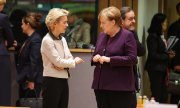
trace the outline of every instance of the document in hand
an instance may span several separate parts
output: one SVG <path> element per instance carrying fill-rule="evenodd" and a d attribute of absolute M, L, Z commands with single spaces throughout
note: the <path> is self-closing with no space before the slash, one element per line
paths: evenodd
<path fill-rule="evenodd" d="M 168 40 L 167 41 L 167 50 L 171 50 L 178 41 L 180 39 L 175 36 L 170 36 Z"/>

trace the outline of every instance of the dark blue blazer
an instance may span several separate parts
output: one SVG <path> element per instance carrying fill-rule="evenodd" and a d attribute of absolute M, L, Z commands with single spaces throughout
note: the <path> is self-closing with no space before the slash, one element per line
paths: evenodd
<path fill-rule="evenodd" d="M 132 32 L 129 31 L 124 29 L 121 29 L 115 36 L 111 38 L 104 33 L 101 33 L 98 37 L 95 50 L 93 56 L 97 55 L 98 54 L 102 56 L 104 55 L 105 56 L 110 57 L 110 63 L 104 63 L 102 64 L 98 63 L 100 62 L 96 63 L 92 61 L 92 65 L 95 65 L 94 76 L 92 87 L 94 89 L 110 90 L 121 91 L 134 91 L 135 89 L 135 87 L 133 67 L 137 62 L 137 50 L 136 41 L 132 33 Z"/>
<path fill-rule="evenodd" d="M 6 15 L 2 13 L 0 13 L 0 56 L 3 55 L 8 55 L 7 47 L 9 47 L 13 45 L 14 38 L 13 35 L 10 25 L 10 23 L 8 19 L 7 15 Z M 6 39 L 6 42 L 7 40 L 8 46 L 6 47 L 4 43 Z"/>
<path fill-rule="evenodd" d="M 29 81 L 37 83 L 42 83 L 42 73 L 43 69 L 42 62 L 42 58 L 40 52 L 41 42 L 42 40 L 40 36 L 37 32 L 34 32 L 31 36 L 27 38 L 23 46 L 21 47 L 18 58 L 17 75 L 17 80 L 19 83 L 22 82 Z"/>

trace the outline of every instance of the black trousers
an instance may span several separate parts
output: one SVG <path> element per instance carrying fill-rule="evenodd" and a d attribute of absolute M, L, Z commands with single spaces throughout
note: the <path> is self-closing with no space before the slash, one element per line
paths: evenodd
<path fill-rule="evenodd" d="M 11 70 L 10 66 L 11 68 L 10 57 L 8 56 L 4 56 L 0 55 L 0 68 L 1 66 L 0 71 L 0 106 L 10 106 L 11 104 Z"/>
<path fill-rule="evenodd" d="M 69 89 L 67 79 L 57 78 L 48 77 L 44 77 L 43 88 L 43 108 L 68 108 L 69 93 Z"/>
<path fill-rule="evenodd" d="M 166 78 L 166 72 L 164 71 L 148 71 L 148 73 L 150 81 L 150 85 L 151 89 L 152 97 L 154 97 L 157 102 L 163 103 L 167 103 L 168 93 L 167 93 Z"/>
<path fill-rule="evenodd" d="M 137 101 L 136 100 L 136 93 L 134 92 L 118 91 L 101 90 L 94 90 L 96 98 L 98 108 L 136 108 Z"/>

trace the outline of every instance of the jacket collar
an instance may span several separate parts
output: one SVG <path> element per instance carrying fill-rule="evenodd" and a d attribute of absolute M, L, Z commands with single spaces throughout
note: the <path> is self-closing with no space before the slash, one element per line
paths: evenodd
<path fill-rule="evenodd" d="M 52 32 L 49 32 L 49 34 L 52 38 L 54 40 L 61 40 L 62 38 L 62 36 L 60 34 L 58 37 L 54 36 Z"/>

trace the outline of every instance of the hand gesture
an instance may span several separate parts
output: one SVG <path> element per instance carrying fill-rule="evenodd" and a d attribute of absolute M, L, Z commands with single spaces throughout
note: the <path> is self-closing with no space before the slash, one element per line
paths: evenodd
<path fill-rule="evenodd" d="M 108 62 L 106 63 L 110 62 L 110 57 L 102 56 L 101 56 L 99 60 L 99 61 L 102 65 L 104 62 Z"/>
<path fill-rule="evenodd" d="M 79 64 L 85 61 L 79 57 L 75 57 L 75 59 L 74 59 L 76 64 Z"/>
<path fill-rule="evenodd" d="M 92 60 L 94 61 L 92 62 L 99 62 L 99 59 L 102 57 L 98 54 L 94 56 Z"/>

